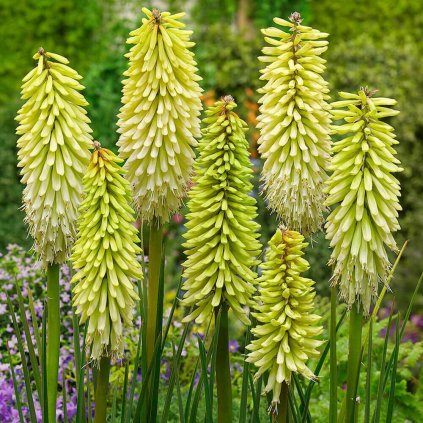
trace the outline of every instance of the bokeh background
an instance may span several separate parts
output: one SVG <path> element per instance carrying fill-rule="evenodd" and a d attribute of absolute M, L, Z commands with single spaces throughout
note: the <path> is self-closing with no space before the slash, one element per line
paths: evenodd
<path fill-rule="evenodd" d="M 402 232 L 396 236 L 400 246 L 408 238 L 410 242 L 394 281 L 394 289 L 399 302 L 406 302 L 423 268 L 423 90 L 423 2 L 419 0 L 295 0 L 180 0 L 155 2 L 135 0 L 0 0 L 0 252 L 10 243 L 30 247 L 20 208 L 22 188 L 16 166 L 16 143 L 14 115 L 20 106 L 19 89 L 21 79 L 34 65 L 32 56 L 40 46 L 68 57 L 73 67 L 84 76 L 85 95 L 90 104 L 89 112 L 95 137 L 108 147 L 115 150 L 116 134 L 116 117 L 119 107 L 122 74 L 126 67 L 125 40 L 129 31 L 139 25 L 143 6 L 176 12 L 185 11 L 187 26 L 194 31 L 195 51 L 204 90 L 205 106 L 222 94 L 232 94 L 240 106 L 238 111 L 251 127 L 249 134 L 252 156 L 257 172 L 256 187 L 261 163 L 256 151 L 257 132 L 253 129 L 256 122 L 260 64 L 257 59 L 264 44 L 259 28 L 271 26 L 274 15 L 285 18 L 294 10 L 301 12 L 305 23 L 330 34 L 326 77 L 329 81 L 334 99 L 338 90 L 355 90 L 366 85 L 379 91 L 380 96 L 397 98 L 401 113 L 393 122 L 400 141 L 398 153 L 405 169 L 401 175 L 403 211 L 401 217 Z M 328 245 L 321 233 L 313 241 L 308 253 L 312 265 L 311 272 L 321 293 L 325 293 L 330 275 L 326 265 L 329 254 Z M 181 261 L 180 240 L 184 220 L 182 212 L 174 217 L 168 231 L 167 250 L 175 264 L 175 281 L 177 277 L 177 262 Z M 275 224 L 260 198 L 263 241 L 267 240 Z M 422 311 L 423 302 L 420 298 L 417 304 Z"/>

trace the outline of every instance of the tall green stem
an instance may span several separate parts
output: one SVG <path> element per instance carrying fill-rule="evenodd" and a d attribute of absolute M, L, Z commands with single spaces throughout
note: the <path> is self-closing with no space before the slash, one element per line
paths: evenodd
<path fill-rule="evenodd" d="M 337 423 L 337 377 L 338 373 L 337 369 L 336 334 L 337 315 L 336 311 L 337 307 L 337 289 L 334 285 L 331 289 L 331 302 L 330 325 L 330 396 L 329 419 L 329 423 Z"/>
<path fill-rule="evenodd" d="M 218 423 L 232 423 L 232 393 L 229 356 L 229 338 L 228 315 L 228 307 L 225 303 L 221 305 L 220 323 L 216 357 L 216 383 L 217 391 L 218 413 Z"/>
<path fill-rule="evenodd" d="M 147 369 L 152 365 L 154 349 L 158 334 L 158 320 L 163 317 L 158 315 L 158 310 L 163 310 L 163 298 L 159 298 L 160 296 L 159 290 L 162 247 L 162 239 L 163 237 L 162 228 L 158 220 L 153 220 L 150 226 L 149 249 L 148 279 L 147 286 L 147 317 L 146 332 Z M 150 404 L 151 397 L 154 384 L 150 377 L 147 392 L 147 399 L 146 404 Z M 149 413 L 147 405 L 146 412 Z M 155 371 L 150 374 L 154 375 Z M 158 302 L 161 302 L 160 307 Z"/>
<path fill-rule="evenodd" d="M 357 390 L 359 378 L 359 372 L 361 356 L 362 319 L 362 314 L 356 305 L 353 305 L 350 312 L 349 329 L 349 349 L 347 373 L 346 411 L 346 423 L 353 423 L 355 420 L 355 411 Z"/>
<path fill-rule="evenodd" d="M 147 291 L 147 366 L 150 366 L 153 356 L 154 347 L 157 337 L 157 313 L 159 301 L 163 301 L 163 299 L 159 297 L 159 288 L 160 270 L 162 247 L 162 228 L 157 221 L 153 221 L 150 227 L 149 250 L 148 278 Z"/>
<path fill-rule="evenodd" d="M 283 382 L 281 389 L 280 397 L 280 401 L 278 405 L 278 408 L 276 418 L 276 422 L 279 423 L 287 423 L 288 419 L 287 420 L 288 412 L 288 402 L 289 388 L 287 383 Z"/>
<path fill-rule="evenodd" d="M 47 386 L 48 412 L 49 422 L 56 422 L 56 406 L 57 394 L 58 376 L 59 362 L 60 340 L 60 313 L 59 264 L 53 263 L 48 266 L 47 273 L 47 311 L 48 315 L 47 322 L 47 337 L 46 368 L 47 376 L 46 380 Z"/>
<path fill-rule="evenodd" d="M 102 357 L 100 361 L 100 366 L 97 375 L 97 384 L 95 394 L 95 412 L 94 423 L 106 423 L 107 411 L 107 400 L 109 384 L 110 362 L 110 357 Z"/>

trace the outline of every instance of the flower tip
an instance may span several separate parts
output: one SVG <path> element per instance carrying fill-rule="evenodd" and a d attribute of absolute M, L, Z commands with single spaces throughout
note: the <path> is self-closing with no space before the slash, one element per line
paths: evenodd
<path fill-rule="evenodd" d="M 228 103 L 233 102 L 235 101 L 233 96 L 229 94 L 227 95 L 222 96 L 222 98 L 221 98 L 223 102 Z"/>
<path fill-rule="evenodd" d="M 152 18 L 156 24 L 160 24 L 161 20 L 161 13 L 159 9 L 155 8 L 153 8 L 151 14 L 152 12 Z"/>
<path fill-rule="evenodd" d="M 93 146 L 94 150 L 98 151 L 99 150 L 101 149 L 101 143 L 99 141 L 95 140 L 93 142 Z"/>
<path fill-rule="evenodd" d="M 300 13 L 295 11 L 289 17 L 290 22 L 291 22 L 298 25 L 299 24 L 301 24 L 302 20 L 301 14 Z"/>

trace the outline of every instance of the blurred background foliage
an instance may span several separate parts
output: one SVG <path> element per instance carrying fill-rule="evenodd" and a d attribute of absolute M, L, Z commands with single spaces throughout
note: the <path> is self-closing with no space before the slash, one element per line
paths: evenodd
<path fill-rule="evenodd" d="M 16 163 L 16 142 L 14 117 L 20 105 L 19 88 L 21 79 L 34 65 L 32 56 L 40 46 L 68 57 L 72 66 L 84 76 L 85 94 L 90 104 L 89 112 L 95 137 L 112 149 L 116 141 L 116 115 L 119 108 L 122 73 L 126 67 L 125 40 L 129 31 L 140 24 L 142 6 L 187 12 L 187 26 L 194 31 L 195 50 L 204 90 L 204 102 L 206 106 L 220 95 L 230 93 L 237 99 L 241 116 L 249 123 L 252 156 L 258 174 L 261 166 L 256 150 L 257 132 L 253 129 L 256 122 L 260 64 L 257 58 L 264 43 L 259 29 L 271 25 L 273 16 L 286 17 L 294 10 L 301 12 L 305 23 L 330 34 L 330 46 L 326 55 L 328 69 L 326 76 L 331 85 L 333 100 L 338 90 L 355 90 L 364 85 L 378 89 L 381 96 L 397 98 L 401 113 L 393 122 L 400 140 L 399 155 L 405 170 L 400 177 L 403 189 L 401 224 L 403 229 L 397 238 L 400 245 L 408 238 L 410 243 L 394 282 L 398 299 L 406 298 L 423 267 L 423 181 L 421 174 L 423 167 L 423 46 L 423 2 L 412 0 L 379 0 L 346 2 L 342 0 L 180 0 L 159 1 L 119 0 L 0 0 L 0 38 L 2 42 L 0 57 L 0 143 L 2 150 L 0 157 L 0 250 L 10 243 L 18 243 L 28 248 L 31 243 L 27 237 L 20 208 L 21 188 Z M 313 241 L 308 252 L 312 274 L 324 294 L 330 272 L 325 265 L 330 251 L 321 233 Z M 175 262 L 180 261 L 179 244 L 183 221 L 182 215 L 176 215 L 169 228 L 168 238 Z M 265 210 L 264 202 L 260 199 L 260 222 L 263 228 L 263 242 L 268 239 L 275 226 L 275 221 Z"/>

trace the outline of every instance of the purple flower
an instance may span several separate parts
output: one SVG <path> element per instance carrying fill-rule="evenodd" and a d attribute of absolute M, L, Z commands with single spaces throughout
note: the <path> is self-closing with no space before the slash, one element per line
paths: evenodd
<path fill-rule="evenodd" d="M 204 334 L 199 332 L 195 332 L 197 333 L 193 333 L 193 336 L 199 338 L 203 341 L 204 341 Z"/>
<path fill-rule="evenodd" d="M 413 331 L 410 331 L 403 336 L 402 341 L 403 342 L 405 342 L 409 341 L 413 343 L 414 344 L 418 342 L 420 338 L 419 334 Z"/>
<path fill-rule="evenodd" d="M 238 351 L 239 347 L 239 343 L 235 340 L 229 342 L 229 351 L 232 353 L 234 353 Z"/>
<path fill-rule="evenodd" d="M 410 320 L 415 326 L 421 329 L 423 329 L 423 316 L 419 315 L 412 315 Z"/>

